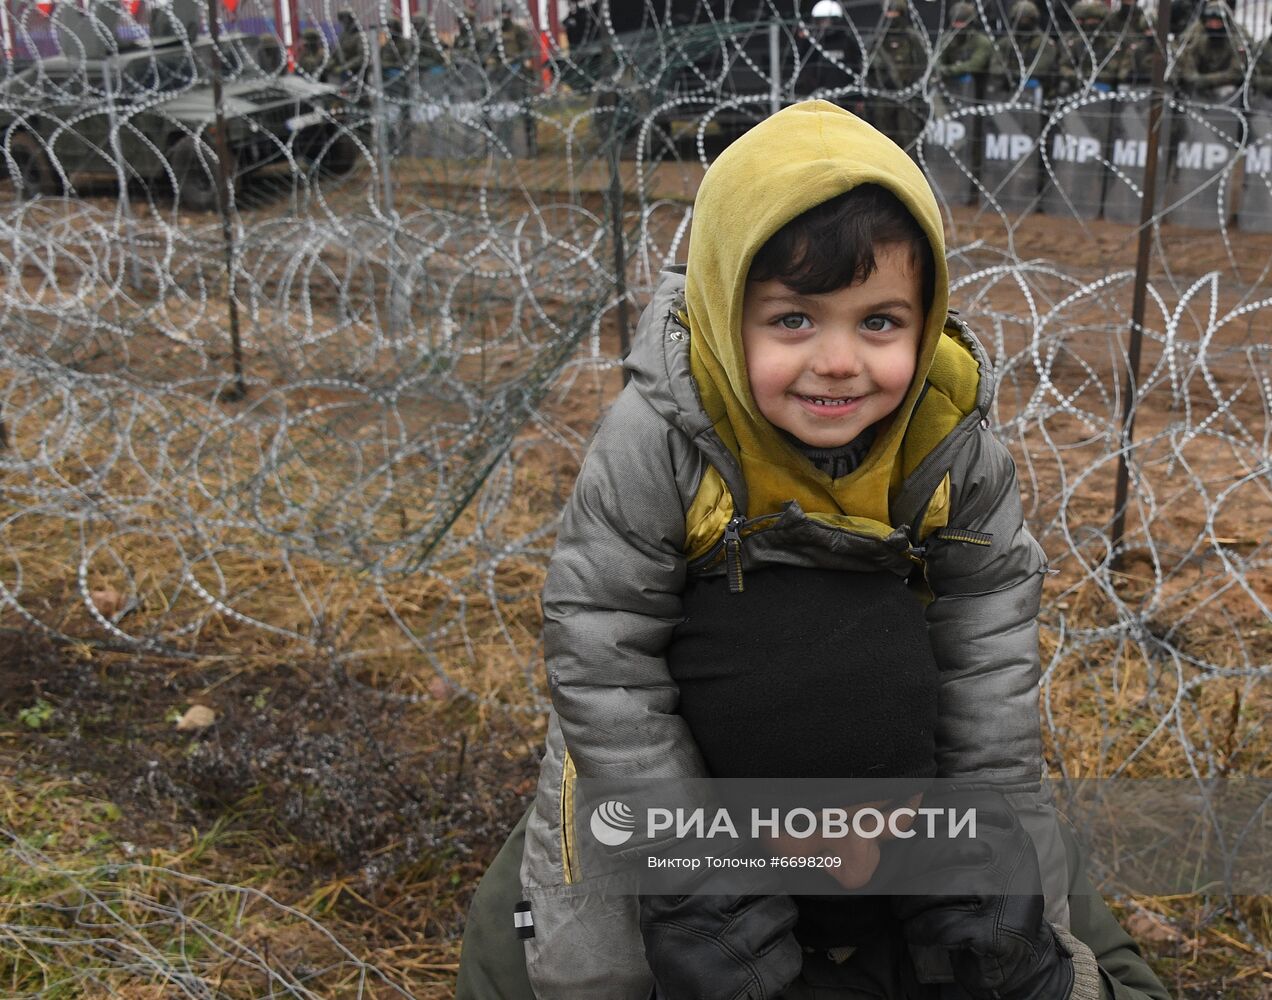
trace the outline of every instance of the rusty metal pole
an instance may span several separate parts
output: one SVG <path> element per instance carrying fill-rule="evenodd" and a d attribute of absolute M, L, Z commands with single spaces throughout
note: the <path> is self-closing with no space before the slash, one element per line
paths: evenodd
<path fill-rule="evenodd" d="M 631 349 L 627 296 L 625 236 L 623 230 L 623 202 L 624 198 L 621 171 L 622 142 L 617 133 L 611 138 L 611 172 L 609 197 L 611 212 L 617 317 L 620 357 L 625 361 Z M 625 386 L 629 378 L 628 370 L 623 368 L 623 382 Z"/>
<path fill-rule="evenodd" d="M 222 392 L 220 398 L 227 401 L 242 400 L 246 395 L 246 390 L 236 296 L 235 253 L 230 197 L 228 132 L 224 112 L 219 23 L 215 0 L 206 0 L 207 18 L 211 43 L 211 77 L 215 115 L 215 149 L 217 164 L 215 183 L 218 208 L 221 219 L 227 280 L 228 318 L 231 339 L 234 386 Z"/>
<path fill-rule="evenodd" d="M 109 145 L 116 172 L 119 195 L 119 204 L 124 226 L 128 270 L 133 290 L 140 290 L 142 286 L 138 257 L 135 222 L 130 203 L 127 172 L 120 142 L 120 127 L 116 97 L 114 75 L 119 71 L 118 50 L 117 44 L 104 66 L 103 85 L 108 119 Z"/>
<path fill-rule="evenodd" d="M 1156 23 L 1144 182 L 1142 196 L 1126 375 L 1123 385 L 1123 402 L 1119 456 L 1111 537 L 1111 568 L 1116 570 L 1121 566 L 1129 488 L 1129 471 L 1128 452 L 1133 441 L 1135 410 L 1135 396 L 1138 391 L 1153 219 L 1156 211 L 1156 189 L 1165 89 L 1165 70 L 1170 10 L 1170 0 L 1159 0 Z"/>

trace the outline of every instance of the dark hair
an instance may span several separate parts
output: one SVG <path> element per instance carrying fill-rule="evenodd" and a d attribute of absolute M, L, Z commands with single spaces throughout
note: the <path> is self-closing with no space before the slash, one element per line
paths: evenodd
<path fill-rule="evenodd" d="M 925 312 L 933 300 L 935 264 L 931 244 L 915 218 L 892 192 L 876 184 L 865 184 L 818 205 L 787 223 L 760 248 L 753 260 L 747 280 L 760 281 L 778 279 L 800 294 L 823 294 L 867 280 L 876 268 L 875 249 L 883 245 L 908 244 L 911 249 L 913 261 L 920 269 Z"/>

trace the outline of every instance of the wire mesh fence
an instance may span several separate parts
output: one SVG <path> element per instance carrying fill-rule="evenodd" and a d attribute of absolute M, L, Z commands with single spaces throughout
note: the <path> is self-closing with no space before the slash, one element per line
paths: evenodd
<path fill-rule="evenodd" d="M 841 16 L 815 17 L 812 3 L 572 3 L 567 11 L 453 3 L 247 8 L 184 4 L 9 7 L 0 113 L 6 181 L 1 199 L 0 593 L 6 630 L 39 632 L 77 646 L 197 659 L 210 653 L 316 655 L 393 699 L 426 699 L 431 685 L 516 714 L 542 712 L 537 598 L 559 508 L 616 381 L 634 317 L 660 268 L 683 258 L 695 184 L 731 138 L 782 105 L 816 96 L 842 104 L 889 132 L 927 171 L 947 216 L 954 303 L 991 350 L 1001 379 L 996 425 L 1015 450 L 1030 521 L 1053 566 L 1043 618 L 1044 724 L 1054 777 L 1192 775 L 1201 791 L 1227 773 L 1263 773 L 1272 639 L 1272 463 L 1272 57 L 1263 5 L 1239 2 L 1217 32 L 1199 16 L 1171 26 L 1162 129 L 1149 132 L 1154 39 L 1125 11 L 1092 27 L 1078 5 L 1018 6 L 921 4 L 888 18 L 877 4 L 843 3 Z M 5 918 L 6 941 L 43 942 L 95 990 L 113 990 L 121 977 L 171 984 L 185 996 L 220 996 L 186 955 L 179 975 L 147 927 L 203 931 L 177 900 L 208 892 L 177 872 L 142 873 L 184 887 L 122 902 L 102 889 L 105 871 L 72 872 L 14 840 L 8 858 L 49 880 L 42 898 L 79 915 L 56 932 L 25 910 Z M 202 936 L 210 952 L 261 974 L 241 995 L 332 995 L 377 973 L 344 951 L 307 985 L 227 937 Z M 1149 147 L 1160 144 L 1140 373 L 1129 380 L 1127 347 Z M 1132 484 L 1123 533 L 1114 530 L 1113 487 L 1122 462 Z M 1270 959 L 1266 937 L 1220 905 L 1213 916 L 1234 915 L 1254 961 Z M 249 890 L 221 885 L 218 905 L 267 905 Z M 984 29 L 984 62 L 965 65 L 967 37 Z M 103 917 L 120 947 L 101 951 Z"/>

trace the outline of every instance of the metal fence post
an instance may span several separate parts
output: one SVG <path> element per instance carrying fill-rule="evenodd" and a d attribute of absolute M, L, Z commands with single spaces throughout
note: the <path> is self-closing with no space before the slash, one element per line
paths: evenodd
<path fill-rule="evenodd" d="M 119 195 L 119 203 L 124 225 L 127 248 L 129 276 L 133 289 L 140 290 L 141 282 L 137 253 L 135 224 L 131 209 L 128 187 L 128 181 L 119 140 L 119 124 L 115 100 L 114 77 L 118 65 L 113 57 L 107 63 L 103 76 L 104 82 L 103 86 L 108 118 L 109 142 L 112 158 L 115 164 Z"/>
<path fill-rule="evenodd" d="M 781 109 L 781 78 L 780 55 L 780 35 L 781 23 L 774 17 L 768 24 L 768 39 L 770 70 L 770 114 L 777 114 Z"/>
<path fill-rule="evenodd" d="M 228 128 L 224 112 L 219 23 L 215 0 L 206 0 L 206 10 L 211 41 L 211 77 L 215 114 L 216 173 L 215 184 L 218 208 L 221 219 L 227 282 L 227 307 L 233 361 L 234 387 L 222 393 L 221 398 L 231 402 L 245 397 L 246 391 L 236 295 L 235 252 L 230 200 Z"/>
<path fill-rule="evenodd" d="M 1126 376 L 1123 385 L 1123 403 L 1113 520 L 1111 528 L 1111 567 L 1116 570 L 1121 564 L 1129 486 L 1129 466 L 1128 455 L 1133 439 L 1135 411 L 1135 396 L 1138 390 L 1146 297 L 1151 245 L 1151 223 L 1155 214 L 1157 170 L 1162 129 L 1167 35 L 1171 0 L 1159 0 L 1157 16 L 1149 114 L 1144 185 L 1142 197 Z"/>
<path fill-rule="evenodd" d="M 395 207 L 395 196 L 391 172 L 392 164 L 384 80 L 380 48 L 380 36 L 383 26 L 378 24 L 369 43 L 374 144 L 381 189 L 381 209 L 390 227 L 385 259 L 386 275 L 386 309 L 388 332 L 392 337 L 404 326 L 409 290 L 404 288 L 400 270 L 401 255 L 397 243 L 398 216 Z"/>
<path fill-rule="evenodd" d="M 625 360 L 631 348 L 627 299 L 625 238 L 623 230 L 623 189 L 621 173 L 621 156 L 622 144 L 616 132 L 611 138 L 611 171 L 609 196 L 611 211 L 615 276 L 615 293 L 617 297 L 617 320 L 620 356 Z M 630 375 L 624 367 L 623 380 L 625 385 Z"/>

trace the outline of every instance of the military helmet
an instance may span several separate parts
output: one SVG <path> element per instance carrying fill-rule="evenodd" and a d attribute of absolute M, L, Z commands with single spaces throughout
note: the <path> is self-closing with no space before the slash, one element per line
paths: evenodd
<path fill-rule="evenodd" d="M 1107 14 L 1107 7 L 1098 0 L 1081 0 L 1072 7 L 1073 18 L 1078 21 L 1091 20 L 1103 20 Z"/>
<path fill-rule="evenodd" d="M 1228 9 L 1226 4 L 1213 0 L 1205 4 L 1202 11 L 1202 19 L 1206 20 L 1214 18 L 1226 19 Z"/>
<path fill-rule="evenodd" d="M 356 24 L 357 22 L 355 13 L 353 9 L 346 7 L 338 11 L 336 16 L 338 21 L 347 21 Z"/>
<path fill-rule="evenodd" d="M 302 39 L 308 41 L 312 40 L 315 41 L 319 40 L 321 36 L 319 30 L 313 27 L 309 27 L 304 29 L 301 34 Z"/>
<path fill-rule="evenodd" d="M 950 10 L 950 18 L 951 22 L 965 22 L 969 23 L 975 19 L 976 15 L 976 9 L 974 5 L 964 0 L 960 0 L 960 2 L 954 4 Z"/>
<path fill-rule="evenodd" d="M 909 9 L 908 0 L 887 0 L 884 9 L 885 13 L 907 14 Z"/>
<path fill-rule="evenodd" d="M 394 17 L 387 19 L 386 26 L 389 32 L 395 34 L 401 34 L 403 30 L 403 23 L 399 18 Z"/>

